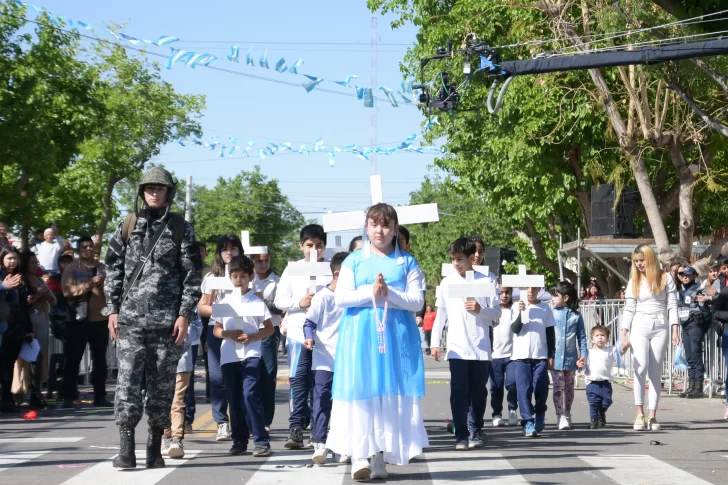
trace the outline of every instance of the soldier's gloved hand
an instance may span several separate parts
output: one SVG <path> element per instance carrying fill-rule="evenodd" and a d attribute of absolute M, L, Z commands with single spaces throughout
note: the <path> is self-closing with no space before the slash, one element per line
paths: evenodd
<path fill-rule="evenodd" d="M 176 337 L 175 344 L 179 346 L 183 344 L 186 337 L 188 333 L 188 329 L 189 325 L 188 318 L 183 316 L 179 316 L 175 322 L 173 332 L 173 336 Z"/>

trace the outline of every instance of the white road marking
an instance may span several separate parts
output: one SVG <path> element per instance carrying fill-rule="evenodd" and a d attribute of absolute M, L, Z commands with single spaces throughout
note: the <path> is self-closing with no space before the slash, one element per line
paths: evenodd
<path fill-rule="evenodd" d="M 265 463 L 260 466 L 247 483 L 251 485 L 278 485 L 298 483 L 321 485 L 341 485 L 346 475 L 351 472 L 348 465 L 334 463 L 330 455 L 328 465 L 320 466 L 313 466 L 312 453 L 304 455 L 300 454 L 293 455 L 288 452 L 281 452 L 271 456 Z"/>
<path fill-rule="evenodd" d="M 4 471 L 11 467 L 36 459 L 50 451 L 35 451 L 31 452 L 23 451 L 21 452 L 0 452 L 0 472 Z"/>
<path fill-rule="evenodd" d="M 83 437 L 59 437 L 55 438 L 51 437 L 39 438 L 25 438 L 20 437 L 16 438 L 6 438 L 0 439 L 0 443 L 11 443 L 15 444 L 34 443 L 72 443 L 77 442 L 84 439 Z"/>
<path fill-rule="evenodd" d="M 711 485 L 710 483 L 667 463 L 647 455 L 599 455 L 597 456 L 579 456 L 579 458 L 589 464 L 596 470 L 620 485 Z"/>
<path fill-rule="evenodd" d="M 458 453 L 451 451 L 425 452 L 428 469 L 433 485 L 448 485 L 479 484 L 486 483 L 490 485 L 528 485 L 528 481 L 500 454 L 475 451 L 470 451 L 466 454 Z"/>

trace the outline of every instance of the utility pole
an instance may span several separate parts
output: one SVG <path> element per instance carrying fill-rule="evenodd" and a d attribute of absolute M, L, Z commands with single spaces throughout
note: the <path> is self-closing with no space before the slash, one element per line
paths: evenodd
<path fill-rule="evenodd" d="M 373 92 L 373 99 L 376 98 L 377 88 L 377 46 L 378 42 L 377 25 L 377 17 L 374 12 L 371 17 L 371 46 L 370 85 Z M 372 150 L 377 145 L 377 124 L 378 102 L 374 99 L 374 104 L 371 109 L 370 120 L 370 143 Z M 377 162 L 375 153 L 371 153 L 370 158 L 370 175 L 376 175 L 377 171 Z"/>
<path fill-rule="evenodd" d="M 185 211 L 185 221 L 192 223 L 192 210 L 191 206 L 192 194 L 192 177 L 188 175 L 187 179 L 186 188 Z"/>

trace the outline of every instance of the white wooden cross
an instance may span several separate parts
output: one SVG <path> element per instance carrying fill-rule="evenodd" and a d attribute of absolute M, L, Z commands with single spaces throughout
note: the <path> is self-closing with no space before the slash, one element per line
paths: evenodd
<path fill-rule="evenodd" d="M 523 299 L 526 298 L 528 288 L 533 287 L 543 288 L 545 285 L 545 279 L 543 275 L 528 275 L 527 270 L 525 265 L 519 265 L 519 275 L 502 275 L 502 287 L 518 288 L 519 290 L 521 301 L 527 302 L 528 301 Z M 522 323 L 526 323 L 528 320 L 526 312 L 524 310 L 521 314 Z"/>
<path fill-rule="evenodd" d="M 264 302 L 260 300 L 252 302 L 243 302 L 242 290 L 238 287 L 233 289 L 231 294 L 226 297 L 221 303 L 212 303 L 211 320 L 219 320 L 223 318 L 254 317 L 265 317 L 265 309 Z M 245 344 L 235 341 L 235 351 L 241 357 L 245 357 Z M 241 325 L 234 324 L 235 329 L 246 331 Z"/>
<path fill-rule="evenodd" d="M 469 301 L 473 301 L 477 297 L 486 297 L 493 298 L 497 295 L 497 291 L 495 283 L 491 281 L 483 279 L 475 281 L 475 271 L 466 271 L 466 279 L 465 283 L 457 283 L 449 284 L 445 290 L 445 298 L 465 298 Z M 468 311 L 467 325 L 472 333 L 476 329 L 476 313 Z"/>
<path fill-rule="evenodd" d="M 334 255 L 338 253 L 343 251 L 347 251 L 348 248 L 344 248 L 342 245 L 342 236 L 338 235 L 335 238 L 335 247 L 326 247 L 323 254 L 324 258 L 329 260 L 333 258 Z"/>
<path fill-rule="evenodd" d="M 252 255 L 268 254 L 268 250 L 267 246 L 251 246 L 250 241 L 250 232 L 244 229 L 241 233 L 241 241 L 243 248 L 244 254 L 249 256 Z"/>
<path fill-rule="evenodd" d="M 220 277 L 210 276 L 207 279 L 206 288 L 210 290 L 227 291 L 231 291 L 235 289 L 229 275 L 229 265 L 225 264 L 225 276 Z"/>
<path fill-rule="evenodd" d="M 366 224 L 366 211 L 352 211 L 350 212 L 331 213 L 323 215 L 323 223 L 324 229 L 327 233 L 341 231 L 345 231 L 363 229 Z M 408 206 L 400 206 L 395 208 L 398 216 L 398 223 L 402 225 L 415 224 L 429 222 L 439 222 L 439 216 L 437 203 Z M 380 175 L 374 175 L 370 177 L 370 184 L 371 204 L 374 205 L 383 202 L 382 181 Z"/>
<path fill-rule="evenodd" d="M 309 293 L 315 293 L 317 285 L 317 277 L 322 276 L 332 276 L 329 262 L 318 262 L 317 257 L 318 253 L 316 249 L 311 249 L 309 253 L 309 261 L 302 261 L 292 262 L 288 264 L 288 272 L 290 276 L 305 276 L 309 277 Z"/>

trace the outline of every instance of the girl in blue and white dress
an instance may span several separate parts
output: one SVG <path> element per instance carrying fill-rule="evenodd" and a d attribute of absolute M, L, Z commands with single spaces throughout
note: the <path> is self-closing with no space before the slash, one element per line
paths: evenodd
<path fill-rule="evenodd" d="M 419 334 L 413 313 L 419 311 L 423 305 L 424 277 L 414 257 L 399 250 L 397 243 L 398 223 L 396 209 L 386 204 L 377 204 L 368 209 L 362 249 L 351 254 L 343 263 L 335 293 L 335 303 L 345 309 L 339 326 L 338 354 L 335 362 L 331 427 L 325 447 L 336 453 L 352 456 L 352 479 L 387 478 L 385 463 L 405 465 L 429 445 L 421 413 L 420 400 L 424 395 L 424 367 Z"/>

